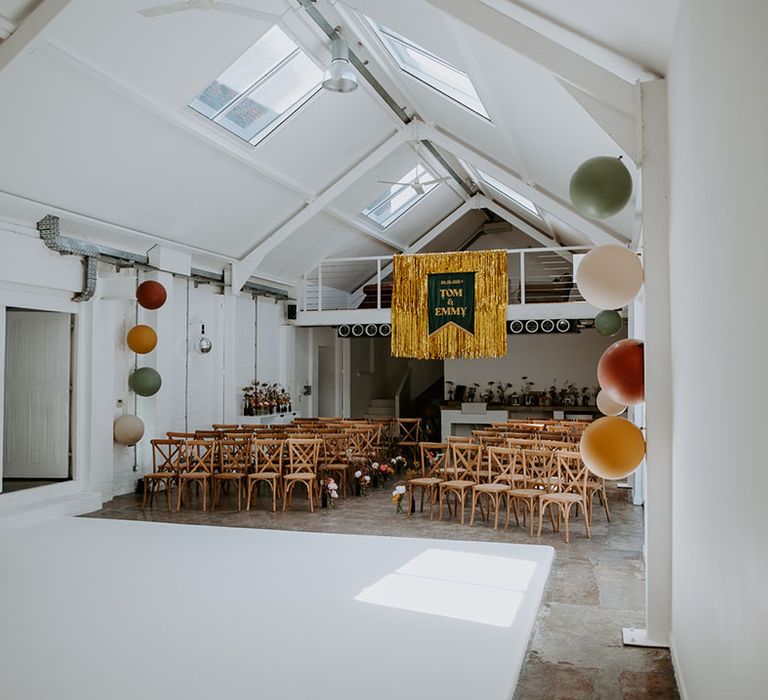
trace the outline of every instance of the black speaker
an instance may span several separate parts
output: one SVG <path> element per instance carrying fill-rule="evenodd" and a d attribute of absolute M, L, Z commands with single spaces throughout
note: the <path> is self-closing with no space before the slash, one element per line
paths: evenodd
<path fill-rule="evenodd" d="M 292 303 L 288 303 L 286 307 L 287 320 L 296 320 L 297 316 L 297 305 Z"/>
<path fill-rule="evenodd" d="M 580 320 L 560 319 L 556 320 L 552 319 L 530 319 L 525 321 L 519 320 L 507 321 L 507 333 L 512 335 L 529 334 L 537 334 L 542 333 L 547 334 L 556 333 L 577 333 L 586 328 L 590 328 L 594 326 L 593 321 L 586 319 Z"/>
<path fill-rule="evenodd" d="M 377 324 L 371 323 L 364 325 L 360 324 L 350 325 L 341 325 L 337 327 L 337 336 L 341 338 L 385 338 L 391 335 L 391 324 Z"/>

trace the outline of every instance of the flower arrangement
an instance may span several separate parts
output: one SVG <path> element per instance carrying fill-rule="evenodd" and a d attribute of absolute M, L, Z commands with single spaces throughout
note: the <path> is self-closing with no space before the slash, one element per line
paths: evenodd
<path fill-rule="evenodd" d="M 354 477 L 356 481 L 356 495 L 364 497 L 367 496 L 367 490 L 371 480 L 371 475 L 364 473 L 364 469 L 359 469 L 354 472 Z"/>
<path fill-rule="evenodd" d="M 390 459 L 389 463 L 391 466 L 393 472 L 398 472 L 402 471 L 406 467 L 407 463 L 406 458 L 402 455 L 398 455 Z"/>
<path fill-rule="evenodd" d="M 322 507 L 335 508 L 334 500 L 338 498 L 338 486 L 332 477 L 327 477 L 322 480 Z"/>
<path fill-rule="evenodd" d="M 405 481 L 401 481 L 396 484 L 392 494 L 392 502 L 396 507 L 396 514 L 400 514 L 404 512 L 403 505 L 403 501 L 407 492 L 407 487 Z"/>
<path fill-rule="evenodd" d="M 261 382 L 255 380 L 249 385 L 242 388 L 243 394 L 243 407 L 244 415 L 248 416 L 289 411 L 291 410 L 291 396 L 287 389 L 276 383 Z"/>

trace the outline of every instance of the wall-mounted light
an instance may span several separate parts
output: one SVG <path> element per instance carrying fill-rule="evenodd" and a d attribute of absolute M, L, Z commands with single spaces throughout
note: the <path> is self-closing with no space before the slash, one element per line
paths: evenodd
<path fill-rule="evenodd" d="M 195 344 L 195 349 L 201 354 L 208 354 L 212 350 L 213 346 L 212 342 L 205 334 L 205 324 L 201 324 L 201 335 L 198 339 Z"/>
<path fill-rule="evenodd" d="M 322 84 L 324 89 L 335 92 L 346 93 L 354 91 L 358 86 L 358 82 L 356 74 L 349 59 L 349 49 L 346 41 L 340 38 L 335 38 L 331 44 L 331 62 Z"/>

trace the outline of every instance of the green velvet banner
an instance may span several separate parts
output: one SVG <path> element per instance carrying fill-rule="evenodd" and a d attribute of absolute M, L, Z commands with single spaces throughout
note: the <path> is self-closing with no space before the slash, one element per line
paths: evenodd
<path fill-rule="evenodd" d="M 428 319 L 430 336 L 446 326 L 452 324 L 473 336 L 475 331 L 475 272 L 449 272 L 445 273 L 429 273 L 428 278 Z"/>

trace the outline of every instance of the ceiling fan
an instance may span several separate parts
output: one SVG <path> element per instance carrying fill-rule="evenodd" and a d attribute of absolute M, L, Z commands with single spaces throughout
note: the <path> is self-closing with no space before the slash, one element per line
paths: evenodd
<path fill-rule="evenodd" d="M 145 17 L 151 18 L 188 10 L 210 10 L 273 22 L 278 19 L 278 15 L 227 2 L 220 2 L 216 0 L 184 0 L 168 4 L 159 5 L 137 11 Z"/>
<path fill-rule="evenodd" d="M 382 184 L 406 186 L 412 187 L 418 195 L 423 195 L 425 192 L 425 188 L 434 185 L 450 180 L 450 177 L 442 177 L 428 180 L 408 182 L 402 182 L 379 180 L 378 182 Z"/>

